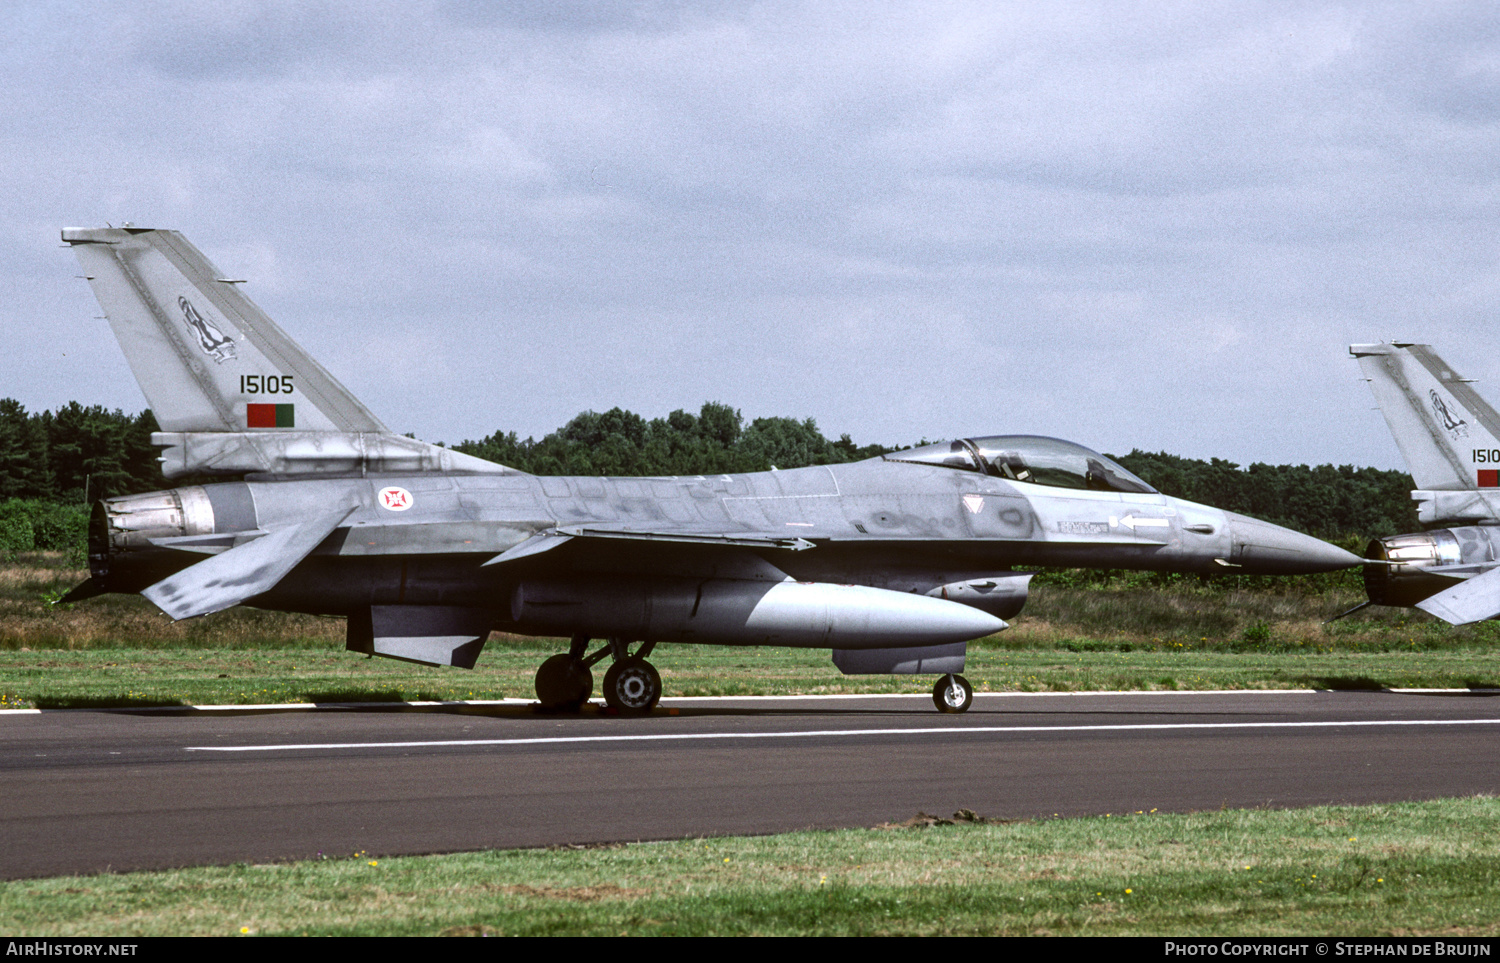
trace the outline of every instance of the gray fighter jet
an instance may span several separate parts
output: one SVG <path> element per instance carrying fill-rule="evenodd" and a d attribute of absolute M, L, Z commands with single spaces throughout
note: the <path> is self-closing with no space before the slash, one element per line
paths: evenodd
<path fill-rule="evenodd" d="M 1360 564 L 1357 556 L 1288 529 L 1160 494 L 1110 459 L 1074 443 L 1034 436 L 986 436 L 930 445 L 850 464 L 746 474 L 658 478 L 538 477 L 394 434 L 263 314 L 230 279 L 176 232 L 129 228 L 64 230 L 163 431 L 153 436 L 167 477 L 212 473 L 240 479 L 104 500 L 94 507 L 89 534 L 91 578 L 69 597 L 139 591 L 175 620 L 238 606 L 346 616 L 348 649 L 426 664 L 472 667 L 490 631 L 571 638 L 569 650 L 542 663 L 536 692 L 546 708 L 577 708 L 593 693 L 592 667 L 608 657 L 603 697 L 620 711 L 648 712 L 661 696 L 661 678 L 646 659 L 658 642 L 827 648 L 843 673 L 936 673 L 934 701 L 941 711 L 964 712 L 973 694 L 963 675 L 967 642 L 1002 630 L 1027 599 L 1030 565 L 1086 566 L 1192 572 L 1308 573 Z"/>
<path fill-rule="evenodd" d="M 1451 623 L 1464 624 L 1500 616 L 1500 416 L 1427 345 L 1406 343 L 1350 345 L 1418 488 L 1412 494 L 1424 531 L 1371 541 L 1363 574 L 1370 604 L 1417 607 Z"/>

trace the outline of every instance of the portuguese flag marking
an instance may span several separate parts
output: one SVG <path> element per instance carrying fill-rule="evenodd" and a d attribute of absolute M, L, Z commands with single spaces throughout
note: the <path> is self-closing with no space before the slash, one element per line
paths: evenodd
<path fill-rule="evenodd" d="M 247 428 L 294 428 L 294 404 L 276 404 L 252 403 L 247 405 Z"/>

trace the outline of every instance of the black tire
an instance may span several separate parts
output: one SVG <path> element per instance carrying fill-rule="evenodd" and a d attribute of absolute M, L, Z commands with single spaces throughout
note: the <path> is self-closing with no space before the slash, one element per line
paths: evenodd
<path fill-rule="evenodd" d="M 591 672 L 580 662 L 563 653 L 547 658 L 538 669 L 535 683 L 537 695 L 543 709 L 551 711 L 577 711 L 593 692 L 593 680 Z"/>
<path fill-rule="evenodd" d="M 946 713 L 962 713 L 968 710 L 972 702 L 973 696 L 972 686 L 962 675 L 950 674 L 939 679 L 933 690 L 933 700 L 939 712 Z M 961 693 L 962 699 L 956 698 Z"/>
<path fill-rule="evenodd" d="M 628 657 L 612 664 L 605 674 L 603 684 L 603 694 L 607 704 L 623 714 L 647 714 L 657 705 L 662 693 L 662 685 L 659 673 L 649 662 L 637 657 Z"/>

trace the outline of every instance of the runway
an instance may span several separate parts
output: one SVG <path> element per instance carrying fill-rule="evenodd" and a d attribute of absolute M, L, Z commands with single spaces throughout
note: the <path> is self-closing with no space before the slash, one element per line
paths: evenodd
<path fill-rule="evenodd" d="M 927 696 L 668 700 L 649 718 L 543 715 L 521 705 L 440 707 L 419 711 L 59 711 L 0 715 L 0 878 L 367 854 L 385 855 L 862 826 L 967 808 L 988 816 L 1011 817 L 1399 801 L 1500 791 L 1500 693 L 1220 692 L 978 696 L 965 716 L 940 716 Z"/>

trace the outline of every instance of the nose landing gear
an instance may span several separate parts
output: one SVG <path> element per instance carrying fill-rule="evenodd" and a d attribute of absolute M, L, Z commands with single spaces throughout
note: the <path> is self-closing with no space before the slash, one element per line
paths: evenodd
<path fill-rule="evenodd" d="M 972 686 L 962 675 L 948 674 L 939 679 L 933 690 L 933 699 L 938 711 L 944 713 L 961 713 L 967 711 L 972 702 L 973 696 Z"/>

